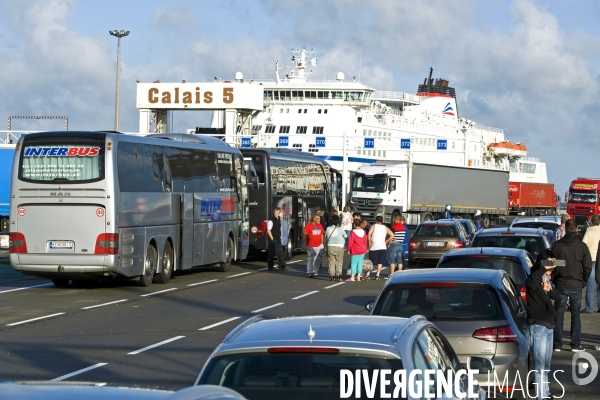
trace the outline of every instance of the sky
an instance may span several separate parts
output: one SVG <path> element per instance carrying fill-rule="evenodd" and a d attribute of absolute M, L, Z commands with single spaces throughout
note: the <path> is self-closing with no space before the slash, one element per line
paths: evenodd
<path fill-rule="evenodd" d="M 187 0 L 177 1 L 155 0 L 0 0 L 0 118 L 19 115 L 67 115 L 70 130 L 114 129 L 117 40 L 108 30 L 130 30 L 130 35 L 122 39 L 120 131 L 139 131 L 139 114 L 136 105 L 136 81 L 187 82 L 212 81 L 215 76 L 231 80 L 238 70 L 247 78 L 274 78 L 275 61 L 288 62 L 291 48 L 308 47 L 316 49 L 319 62 L 312 79 L 332 79 L 337 71 L 360 78 L 361 82 L 376 89 L 414 93 L 433 67 L 434 77 L 447 79 L 456 90 L 459 115 L 483 125 L 504 129 L 506 139 L 526 144 L 530 155 L 547 162 L 548 178 L 561 197 L 576 176 L 598 176 L 600 146 L 596 138 L 600 92 L 600 3 L 592 0 L 569 1 L 501 0 L 418 1 L 390 0 Z M 174 131 L 208 124 L 206 113 L 178 112 L 174 119 Z M 62 130 L 62 120 L 15 120 L 12 130 Z"/>

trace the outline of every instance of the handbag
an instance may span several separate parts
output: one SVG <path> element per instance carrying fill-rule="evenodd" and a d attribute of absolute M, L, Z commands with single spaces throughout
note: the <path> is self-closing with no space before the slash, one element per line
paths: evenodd
<path fill-rule="evenodd" d="M 329 238 L 328 236 L 324 242 L 324 255 L 328 257 L 329 256 L 328 247 L 328 242 L 333 234 L 337 228 L 337 226 L 336 226 L 329 236 Z"/>
<path fill-rule="evenodd" d="M 368 257 L 368 253 L 367 251 L 363 260 L 362 269 L 363 273 L 372 271 L 374 267 L 373 263 Z"/>

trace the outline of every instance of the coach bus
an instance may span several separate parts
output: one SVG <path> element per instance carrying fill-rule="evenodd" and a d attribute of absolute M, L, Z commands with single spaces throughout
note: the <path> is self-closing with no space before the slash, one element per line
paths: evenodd
<path fill-rule="evenodd" d="M 245 160 L 255 168 L 259 184 L 249 191 L 250 233 L 250 252 L 257 253 L 268 250 L 268 238 L 266 233 L 267 221 L 272 217 L 274 206 L 282 209 L 282 217 L 287 220 L 290 226 L 289 241 L 284 248 L 286 259 L 291 259 L 294 249 L 302 248 L 303 229 L 318 209 L 324 212 L 322 223 L 326 223 L 326 219 L 331 211 L 339 206 L 341 174 L 330 167 L 328 163 L 316 157 L 311 153 L 278 148 L 241 148 Z"/>
<path fill-rule="evenodd" d="M 173 271 L 190 269 L 195 266 L 216 265 L 219 271 L 228 271 L 232 261 L 244 259 L 248 253 L 249 235 L 247 178 L 252 178 L 239 150 L 215 138 L 185 134 L 127 135 L 114 132 L 44 132 L 28 134 L 18 141 L 13 166 L 10 212 L 10 262 L 14 269 L 28 275 L 50 278 L 56 286 L 66 286 L 71 281 L 113 276 L 134 278 L 140 286 L 168 282 Z"/>

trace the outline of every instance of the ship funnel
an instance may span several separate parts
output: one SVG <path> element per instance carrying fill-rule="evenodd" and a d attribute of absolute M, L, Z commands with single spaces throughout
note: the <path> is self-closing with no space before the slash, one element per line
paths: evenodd
<path fill-rule="evenodd" d="M 343 72 L 338 72 L 336 75 L 336 79 L 338 82 L 342 82 L 343 81 L 345 77 Z"/>
<path fill-rule="evenodd" d="M 242 72 L 236 72 L 235 77 L 235 81 L 240 83 L 243 82 L 243 76 Z"/>

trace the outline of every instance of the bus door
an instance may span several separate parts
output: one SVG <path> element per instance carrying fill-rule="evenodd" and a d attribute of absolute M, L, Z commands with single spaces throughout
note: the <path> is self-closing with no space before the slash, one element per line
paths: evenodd
<path fill-rule="evenodd" d="M 181 194 L 181 231 L 180 235 L 181 251 L 181 269 L 185 270 L 190 269 L 193 265 L 194 237 L 194 194 L 192 193 L 186 192 Z"/>

